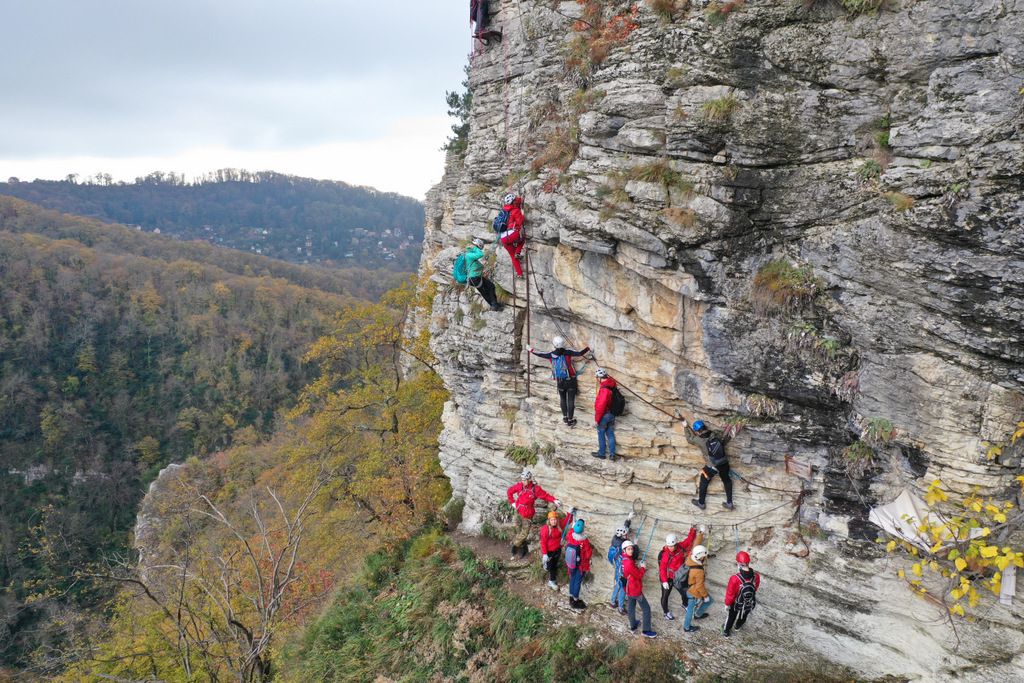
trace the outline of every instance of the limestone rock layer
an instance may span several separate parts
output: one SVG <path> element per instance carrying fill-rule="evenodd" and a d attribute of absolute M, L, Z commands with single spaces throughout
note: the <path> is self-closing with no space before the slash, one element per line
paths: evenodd
<path fill-rule="evenodd" d="M 1012 609 L 986 602 L 980 620 L 950 627 L 942 608 L 913 596 L 894 574 L 900 560 L 882 552 L 866 515 L 871 506 L 939 479 L 956 495 L 973 489 L 1006 499 L 1020 470 L 1019 446 L 989 460 L 986 444 L 1005 442 L 1024 411 L 1024 3 L 1019 0 L 891 0 L 875 13 L 849 14 L 841 1 L 785 1 L 640 3 L 507 0 L 490 3 L 505 39 L 471 55 L 472 114 L 466 155 L 449 157 L 444 181 L 430 193 L 422 270 L 439 284 L 429 325 L 438 365 L 453 398 L 445 409 L 440 458 L 458 496 L 465 498 L 464 528 L 502 524 L 504 492 L 521 469 L 505 452 L 516 446 L 535 451 L 537 480 L 566 503 L 581 508 L 596 547 L 594 600 L 611 581 L 604 553 L 612 531 L 635 503 L 646 519 L 642 547 L 652 529 L 651 565 L 665 533 L 701 523 L 711 526 L 711 585 L 720 600 L 737 546 L 750 549 L 765 579 L 760 618 L 790 620 L 794 643 L 869 675 L 895 674 L 925 680 L 1009 680 L 1024 677 L 1022 595 Z M 451 262 L 472 236 L 496 242 L 490 224 L 505 191 L 524 195 L 529 243 L 530 296 L 499 245 L 492 273 L 509 303 L 502 312 L 487 311 L 474 289 L 452 285 Z M 741 428 L 728 448 L 733 466 L 751 485 L 737 481 L 735 511 L 724 510 L 721 483 L 713 482 L 706 513 L 691 505 L 701 458 L 685 441 L 675 414 Z M 582 366 L 576 428 L 563 426 L 547 362 L 529 358 L 528 346 L 547 350 L 556 333 L 595 350 L 596 360 Z M 629 389 L 627 414 L 618 420 L 619 462 L 595 460 L 593 371 L 600 364 Z M 787 455 L 814 468 L 809 482 L 785 473 Z M 652 10 L 674 5 L 671 19 Z"/>

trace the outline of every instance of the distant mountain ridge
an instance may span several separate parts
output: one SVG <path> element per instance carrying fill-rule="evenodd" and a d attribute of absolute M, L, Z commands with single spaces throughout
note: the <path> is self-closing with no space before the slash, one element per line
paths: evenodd
<path fill-rule="evenodd" d="M 318 180 L 278 173 L 223 169 L 191 181 L 176 173 L 155 172 L 129 183 L 113 181 L 109 175 L 98 174 L 80 182 L 75 175 L 60 181 L 42 180 L 23 182 L 14 177 L 0 184 L 0 192 L 52 209 L 132 226 L 186 240 L 200 239 L 218 245 L 297 263 L 382 267 L 411 273 L 419 262 L 425 214 L 422 203 L 412 198 L 336 181 Z"/>

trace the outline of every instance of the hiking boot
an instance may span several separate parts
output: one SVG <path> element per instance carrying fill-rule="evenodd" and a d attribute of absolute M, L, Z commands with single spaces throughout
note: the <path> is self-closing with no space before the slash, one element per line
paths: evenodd
<path fill-rule="evenodd" d="M 657 633 L 653 631 L 643 631 L 642 634 L 645 637 L 649 638 L 653 638 L 657 637 Z"/>
<path fill-rule="evenodd" d="M 617 612 L 618 611 L 620 615 L 627 616 L 628 614 L 627 610 L 624 608 L 618 608 Z"/>
<path fill-rule="evenodd" d="M 518 555 L 518 548 L 515 544 L 511 544 L 511 561 L 515 561 L 517 559 Z"/>
<path fill-rule="evenodd" d="M 725 509 L 729 510 L 733 510 L 735 509 L 735 505 L 731 502 L 723 502 L 722 505 Z"/>
<path fill-rule="evenodd" d="M 736 624 L 733 629 L 737 631 L 742 629 L 743 624 Z"/>
<path fill-rule="evenodd" d="M 731 637 L 731 633 L 730 630 L 723 628 L 723 636 L 727 638 Z"/>
<path fill-rule="evenodd" d="M 706 613 L 703 614 L 697 615 L 693 618 L 697 619 L 701 619 L 706 618 L 710 615 Z"/>
<path fill-rule="evenodd" d="M 610 454 L 609 457 L 610 462 L 615 462 L 617 457 L 615 454 Z"/>
<path fill-rule="evenodd" d="M 569 420 L 567 417 L 563 416 L 562 419 L 563 423 L 567 425 L 568 425 L 569 421 Z"/>
<path fill-rule="evenodd" d="M 637 630 L 639 626 L 639 621 L 637 624 L 630 626 L 630 631 L 631 635 L 635 635 L 637 634 Z"/>
<path fill-rule="evenodd" d="M 614 601 L 610 601 L 609 603 L 609 607 L 613 609 L 616 609 L 617 607 L 617 603 Z"/>
<path fill-rule="evenodd" d="M 675 616 L 672 612 L 668 612 L 663 615 L 666 620 L 673 621 L 675 620 Z"/>
<path fill-rule="evenodd" d="M 503 307 L 497 304 L 495 304 L 490 307 L 492 311 L 497 312 L 501 310 L 502 308 Z"/>
<path fill-rule="evenodd" d="M 570 427 L 575 427 L 578 421 L 574 418 L 570 418 L 567 423 Z"/>
<path fill-rule="evenodd" d="M 585 609 L 587 608 L 587 604 L 581 599 L 577 599 L 576 602 L 576 608 L 579 609 Z"/>
<path fill-rule="evenodd" d="M 697 499 L 691 499 L 691 503 L 695 506 L 702 510 L 706 508 L 706 504 Z"/>
<path fill-rule="evenodd" d="M 691 625 L 690 627 L 684 629 L 685 632 L 695 632 L 700 630 L 700 627 Z"/>
<path fill-rule="evenodd" d="M 596 458 L 601 459 L 605 459 L 606 457 L 604 454 L 597 451 L 593 451 L 595 452 L 591 452 L 591 455 Z"/>
<path fill-rule="evenodd" d="M 558 586 L 556 582 L 552 581 L 549 580 L 547 583 L 548 587 L 552 590 L 558 591 Z"/>

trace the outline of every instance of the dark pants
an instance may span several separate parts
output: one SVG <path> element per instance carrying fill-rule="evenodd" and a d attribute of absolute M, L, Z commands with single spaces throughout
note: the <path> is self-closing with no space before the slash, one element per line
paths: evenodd
<path fill-rule="evenodd" d="M 583 578 L 583 571 L 577 567 L 574 569 L 569 569 L 569 594 L 572 598 L 579 599 Z"/>
<path fill-rule="evenodd" d="M 475 287 L 491 308 L 497 307 L 498 303 L 493 282 L 483 276 L 475 278 L 469 278 L 468 281 L 471 286 Z"/>
<path fill-rule="evenodd" d="M 650 605 L 643 594 L 637 597 L 627 596 L 626 601 L 630 630 L 635 630 L 639 625 L 635 613 L 637 603 L 641 608 L 643 623 L 643 631 L 648 632 L 652 630 L 651 623 L 651 612 Z"/>
<path fill-rule="evenodd" d="M 550 581 L 557 582 L 558 564 L 561 553 L 560 549 L 546 554 L 547 560 L 547 569 Z"/>
<path fill-rule="evenodd" d="M 730 633 L 733 628 L 740 629 L 744 624 L 749 615 L 749 611 L 746 615 L 741 615 L 734 604 L 729 607 L 725 631 Z"/>
<path fill-rule="evenodd" d="M 576 396 L 578 392 L 578 384 L 576 376 L 566 379 L 561 379 L 557 381 L 557 385 L 560 401 L 561 411 L 565 420 L 570 420 L 574 419 L 575 403 Z"/>
<path fill-rule="evenodd" d="M 476 12 L 475 16 L 476 28 L 477 33 L 482 33 L 487 29 L 489 16 L 489 0 L 476 0 Z"/>
<path fill-rule="evenodd" d="M 661 588 L 661 607 L 664 613 L 668 613 L 670 611 L 669 604 L 669 598 L 675 587 L 671 581 L 668 589 Z M 681 591 L 676 591 L 681 593 L 681 607 L 685 610 L 687 602 L 686 597 Z"/>
<path fill-rule="evenodd" d="M 699 501 L 704 504 L 711 479 L 717 474 L 721 479 L 725 490 L 727 502 L 732 503 L 733 493 L 733 487 L 728 463 L 724 463 L 717 467 L 717 472 L 706 465 L 702 470 L 699 487 Z"/>

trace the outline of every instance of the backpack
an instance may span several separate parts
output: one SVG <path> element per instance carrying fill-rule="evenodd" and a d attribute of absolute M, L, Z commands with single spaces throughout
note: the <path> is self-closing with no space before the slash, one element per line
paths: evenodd
<path fill-rule="evenodd" d="M 499 235 L 507 230 L 509 218 L 509 212 L 502 207 L 497 216 L 493 219 L 492 226 L 495 232 Z"/>
<path fill-rule="evenodd" d="M 564 354 L 553 355 L 551 360 L 552 366 L 553 377 L 557 380 L 570 378 L 568 357 Z"/>
<path fill-rule="evenodd" d="M 614 566 L 621 554 L 621 539 L 615 538 L 609 548 L 607 554 L 607 561 Z M 617 544 L 616 541 L 620 541 Z"/>
<path fill-rule="evenodd" d="M 576 569 L 580 563 L 581 558 L 580 553 L 580 545 L 568 544 L 565 549 L 565 564 L 568 569 Z"/>
<path fill-rule="evenodd" d="M 625 399 L 623 395 L 616 386 L 610 389 L 612 395 L 611 397 L 610 412 L 612 415 L 617 417 L 623 415 L 626 407 Z"/>
<path fill-rule="evenodd" d="M 689 567 L 685 563 L 677 570 L 672 579 L 671 583 L 681 594 L 685 595 L 685 593 L 688 589 L 688 581 Z"/>
<path fill-rule="evenodd" d="M 716 437 L 712 436 L 707 440 L 707 452 L 712 465 L 717 467 L 727 462 L 727 457 L 724 450 L 724 447 L 720 440 Z"/>
<path fill-rule="evenodd" d="M 741 585 L 733 606 L 736 610 L 740 618 L 744 618 L 756 607 L 756 592 L 754 575 L 748 581 L 740 574 L 735 575 L 740 579 Z"/>
<path fill-rule="evenodd" d="M 466 254 L 461 254 L 455 259 L 452 273 L 453 279 L 460 284 L 465 284 L 468 280 L 468 272 L 466 264 Z"/>

